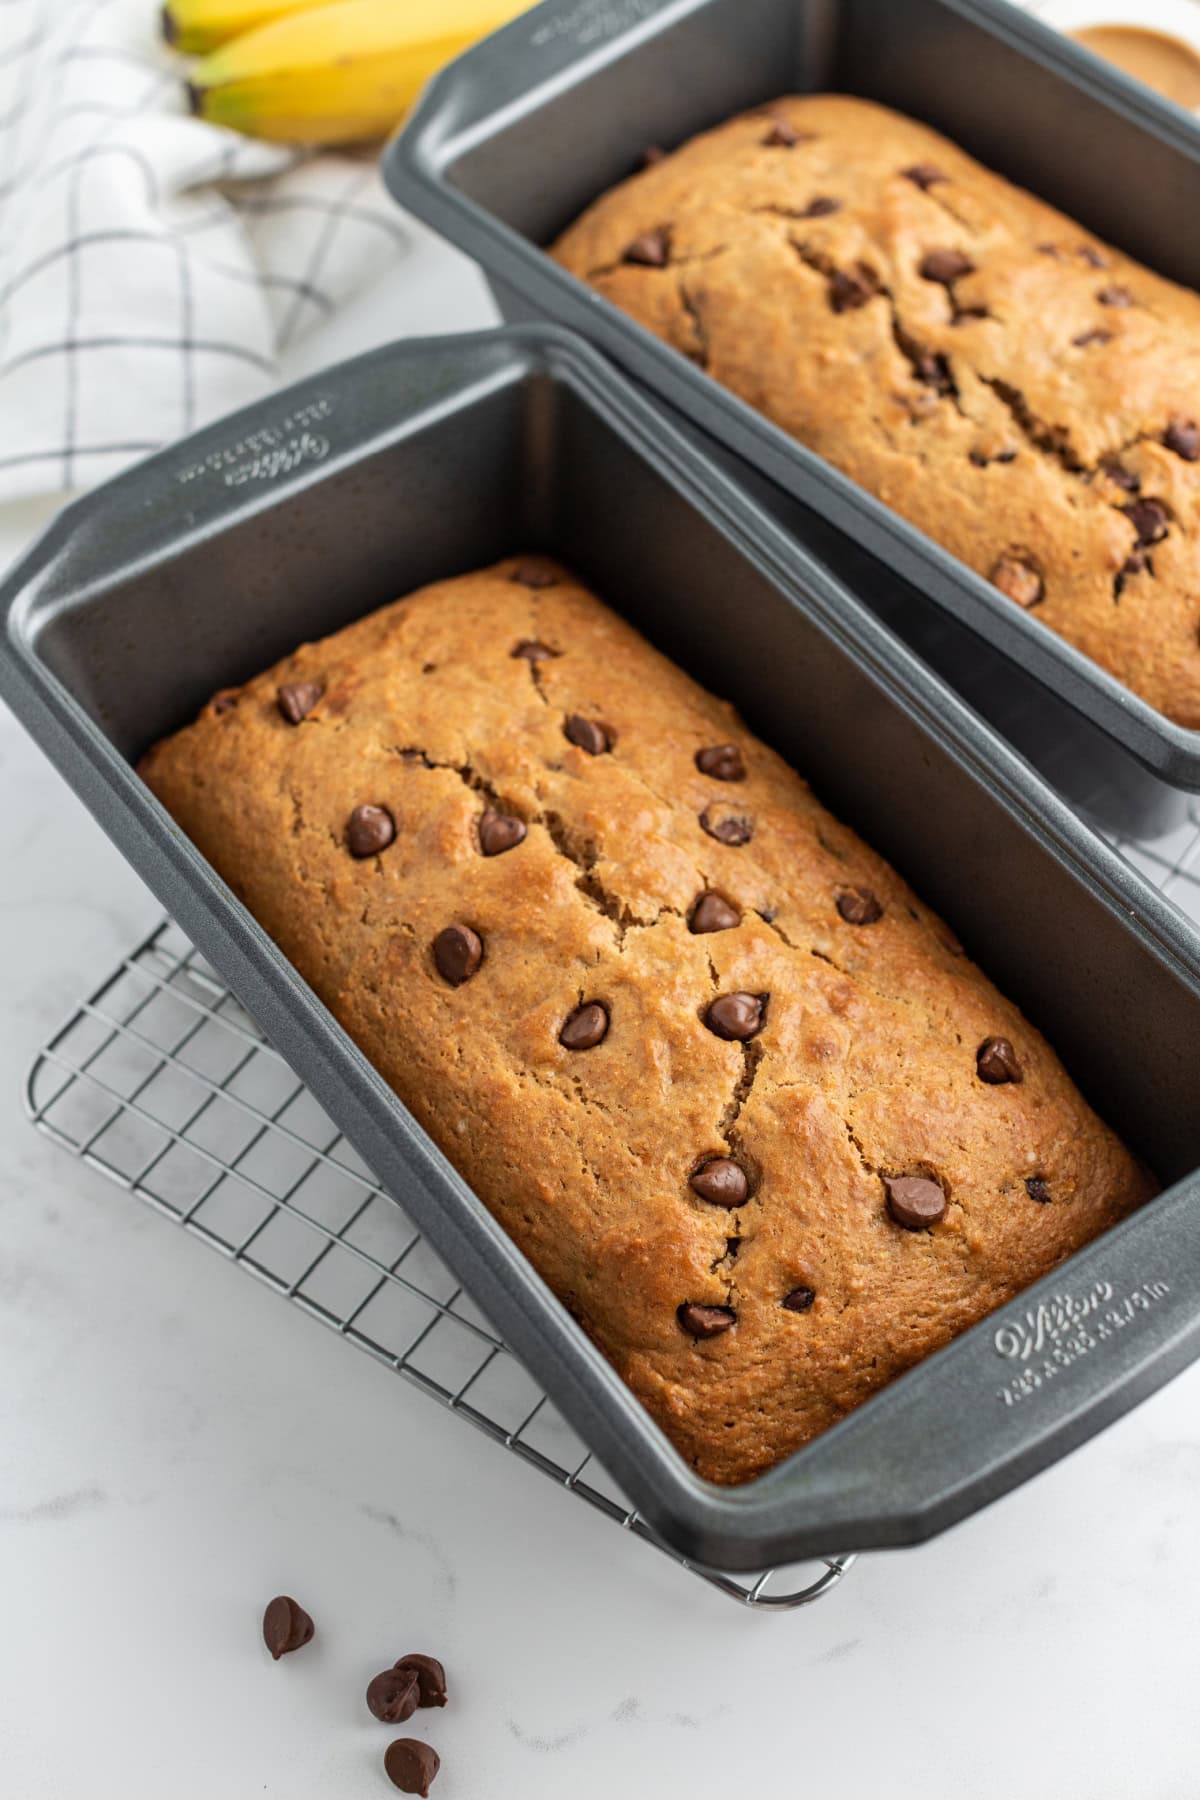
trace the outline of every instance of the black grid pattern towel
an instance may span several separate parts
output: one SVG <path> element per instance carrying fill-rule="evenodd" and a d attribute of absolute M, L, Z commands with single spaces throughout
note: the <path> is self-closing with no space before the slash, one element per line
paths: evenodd
<path fill-rule="evenodd" d="M 408 238 L 379 181 L 374 160 L 307 155 L 244 139 L 186 116 L 179 65 L 157 42 L 157 0 L 0 0 L 0 499 L 92 485 L 142 454 L 271 388 L 280 351 L 404 255 Z"/>

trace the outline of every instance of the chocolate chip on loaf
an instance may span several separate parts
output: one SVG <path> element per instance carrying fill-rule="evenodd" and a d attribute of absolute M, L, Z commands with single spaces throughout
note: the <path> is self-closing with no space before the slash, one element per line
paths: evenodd
<path fill-rule="evenodd" d="M 323 696 L 323 688 L 318 684 L 309 681 L 282 684 L 277 691 L 277 702 L 280 713 L 289 724 L 298 725 L 315 707 Z"/>
<path fill-rule="evenodd" d="M 691 1303 L 685 1303 L 678 1307 L 676 1316 L 680 1327 L 693 1338 L 700 1339 L 713 1338 L 727 1331 L 736 1324 L 736 1313 L 732 1307 Z"/>
<path fill-rule="evenodd" d="M 373 804 L 362 804 L 355 808 L 350 816 L 346 829 L 346 842 L 351 855 L 360 859 L 378 854 L 390 846 L 396 837 L 396 828 L 393 816 L 387 808 Z"/>
<path fill-rule="evenodd" d="M 532 664 L 557 657 L 559 653 L 538 640 L 520 640 L 510 653 L 511 657 L 526 660 Z"/>
<path fill-rule="evenodd" d="M 745 1172 L 733 1159 L 717 1155 L 703 1163 L 689 1178 L 689 1185 L 700 1198 L 711 1204 L 731 1208 L 741 1206 L 748 1196 L 749 1184 Z"/>
<path fill-rule="evenodd" d="M 1114 598 L 1119 599 L 1123 591 L 1128 578 L 1147 571 L 1153 572 L 1153 565 L 1150 557 L 1144 550 L 1136 549 L 1126 558 L 1114 580 Z"/>
<path fill-rule="evenodd" d="M 1044 597 L 1044 583 L 1041 575 L 1031 562 L 1013 553 L 1007 553 L 998 559 L 991 569 L 989 577 L 992 584 L 1023 608 L 1028 610 L 1041 602 Z"/>
<path fill-rule="evenodd" d="M 812 198 L 801 216 L 810 218 L 830 216 L 842 210 L 843 202 L 835 197 L 822 195 Z"/>
<path fill-rule="evenodd" d="M 741 847 L 751 840 L 753 833 L 752 821 L 744 816 L 726 815 L 714 818 L 707 808 L 698 820 L 705 833 L 721 844 L 732 847 Z"/>
<path fill-rule="evenodd" d="M 1048 1203 L 1051 1199 L 1050 1188 L 1042 1176 L 1026 1177 L 1025 1184 L 1028 1195 L 1030 1199 L 1040 1204 Z"/>
<path fill-rule="evenodd" d="M 666 267 L 669 255 L 669 238 L 666 229 L 656 229 L 640 234 L 627 245 L 622 260 L 628 264 L 657 268 Z"/>
<path fill-rule="evenodd" d="M 586 1003 L 576 1008 L 569 1016 L 560 1030 L 559 1041 L 564 1048 L 573 1051 L 582 1051 L 598 1046 L 608 1034 L 610 1019 L 606 1009 L 601 1003 Z"/>
<path fill-rule="evenodd" d="M 812 134 L 802 133 L 786 118 L 781 116 L 774 120 L 763 141 L 764 145 L 771 147 L 793 147 L 801 142 L 810 140 Z"/>
<path fill-rule="evenodd" d="M 741 914 L 718 894 L 707 892 L 699 897 L 692 911 L 689 922 L 689 928 L 693 934 L 706 934 L 736 928 L 741 922 Z"/>
<path fill-rule="evenodd" d="M 903 1175 L 898 1177 L 884 1177 L 888 1209 L 893 1219 L 907 1229 L 922 1229 L 938 1223 L 944 1215 L 946 1208 L 945 1193 L 938 1182 L 926 1176 Z"/>
<path fill-rule="evenodd" d="M 1111 285 L 1103 288 L 1097 292 L 1096 298 L 1100 304 L 1112 308 L 1123 309 L 1131 307 L 1134 303 L 1133 293 L 1126 287 L 1119 285 Z"/>
<path fill-rule="evenodd" d="M 863 307 L 880 292 L 879 281 L 873 270 L 866 264 L 858 262 L 853 270 L 835 269 L 829 279 L 829 300 L 833 311 L 838 314 Z"/>
<path fill-rule="evenodd" d="M 385 1771 L 392 1784 L 401 1791 L 427 1799 L 431 1785 L 440 1767 L 440 1757 L 432 1747 L 418 1740 L 404 1738 L 395 1740 L 388 1746 L 384 1756 Z"/>
<path fill-rule="evenodd" d="M 1138 547 L 1147 547 L 1159 542 L 1167 536 L 1171 516 L 1161 501 L 1153 498 L 1140 498 L 1120 508 L 1130 520 L 1136 530 Z"/>
<path fill-rule="evenodd" d="M 942 170 L 932 163 L 919 163 L 902 171 L 903 176 L 925 192 L 933 186 L 948 179 Z"/>
<path fill-rule="evenodd" d="M 612 736 L 608 728 L 596 721 L 590 720 L 579 714 L 572 714 L 565 722 L 564 733 L 569 741 L 593 757 L 611 751 Z"/>
<path fill-rule="evenodd" d="M 806 1312 L 812 1309 L 816 1296 L 815 1291 L 810 1287 L 802 1285 L 793 1289 L 785 1295 L 781 1303 L 784 1309 L 795 1312 Z"/>
<path fill-rule="evenodd" d="M 265 1609 L 262 1625 L 262 1635 L 267 1648 L 276 1662 L 285 1654 L 291 1653 L 310 1642 L 314 1634 L 313 1620 L 295 1600 L 288 1596 L 276 1596 Z"/>
<path fill-rule="evenodd" d="M 1200 427 L 1195 420 L 1176 417 L 1169 422 L 1163 440 L 1166 447 L 1185 460 L 1192 462 L 1200 460 Z"/>
<path fill-rule="evenodd" d="M 922 258 L 918 268 L 919 275 L 925 280 L 949 286 L 957 280 L 973 272 L 976 266 L 969 256 L 957 248 L 950 247 L 937 249 L 927 252 Z"/>
<path fill-rule="evenodd" d="M 736 991 L 716 997 L 708 1007 L 704 1016 L 707 1028 L 720 1038 L 730 1041 L 747 1041 L 757 1035 L 765 1026 L 767 1003 L 770 995 Z"/>
<path fill-rule="evenodd" d="M 218 717 L 236 708 L 240 695 L 241 690 L 234 688 L 228 688 L 217 691 L 209 703 L 210 710 Z"/>
<path fill-rule="evenodd" d="M 835 896 L 835 902 L 838 913 L 848 923 L 858 926 L 870 925 L 878 921 L 883 915 L 884 908 L 873 891 L 864 887 L 855 886 L 837 889 Z"/>
<path fill-rule="evenodd" d="M 1023 1081 L 1023 1073 L 1011 1041 L 1004 1036 L 989 1036 L 980 1044 L 976 1054 L 978 1076 L 983 1082 L 993 1085 L 1012 1083 L 1017 1085 Z"/>
<path fill-rule="evenodd" d="M 663 146 L 656 144 L 650 144 L 643 149 L 640 159 L 640 168 L 645 169 L 655 166 L 665 160 L 667 153 Z"/>
<path fill-rule="evenodd" d="M 373 1677 L 366 1691 L 366 1703 L 373 1716 L 384 1723 L 397 1723 L 406 1721 L 416 1711 L 419 1704 L 419 1677 L 414 1669 L 401 1670 L 391 1668 Z"/>
<path fill-rule="evenodd" d="M 400 1674 L 410 1670 L 417 1675 L 419 1684 L 419 1706 L 424 1707 L 445 1707 L 448 1699 L 445 1671 L 443 1665 L 437 1658 L 421 1653 L 408 1653 L 397 1660 L 393 1669 Z"/>
<path fill-rule="evenodd" d="M 1073 346 L 1083 348 L 1110 342 L 1113 338 L 1114 333 L 1098 328 L 1081 333 L 1071 340 Z"/>
<path fill-rule="evenodd" d="M 720 781 L 733 782 L 745 780 L 746 772 L 740 748 L 734 744 L 722 744 L 702 749 L 696 754 L 695 763 L 700 772 Z"/>
<path fill-rule="evenodd" d="M 512 580 L 533 589 L 541 589 L 558 584 L 561 578 L 558 569 L 546 558 L 534 555 L 521 558 L 513 573 Z"/>
<path fill-rule="evenodd" d="M 472 977 L 480 967 L 483 957 L 483 943 L 479 935 L 467 925 L 456 924 L 445 928 L 435 938 L 433 948 L 434 961 L 439 972 L 451 986 L 460 986 Z"/>
<path fill-rule="evenodd" d="M 482 854 L 488 857 L 501 855 L 522 843 L 527 835 L 527 827 L 524 821 L 493 808 L 487 808 L 480 818 L 478 826 L 479 843 Z"/>

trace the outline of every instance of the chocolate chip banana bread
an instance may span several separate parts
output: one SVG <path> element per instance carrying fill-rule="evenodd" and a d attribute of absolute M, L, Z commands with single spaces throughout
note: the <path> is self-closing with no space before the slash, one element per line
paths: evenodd
<path fill-rule="evenodd" d="M 1152 1184 L 1109 1130 L 1092 1115 L 1048 1046 L 886 864 L 832 818 L 779 756 L 556 565 L 528 557 L 427 588 L 296 654 L 239 690 L 218 694 L 193 724 L 149 751 L 140 773 L 479 1194 L 695 1467 L 716 1482 L 739 1482 L 770 1466 L 1147 1198 Z"/>
<path fill-rule="evenodd" d="M 600 198 L 553 246 L 559 262 L 916 525 L 1176 722 L 1200 726 L 1200 297 L 1148 272 L 916 122 L 855 97 L 790 97 L 696 138 Z"/>

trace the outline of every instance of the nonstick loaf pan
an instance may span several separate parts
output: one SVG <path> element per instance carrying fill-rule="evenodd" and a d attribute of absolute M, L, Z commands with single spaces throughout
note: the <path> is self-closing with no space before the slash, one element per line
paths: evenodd
<path fill-rule="evenodd" d="M 633 172 L 646 145 L 672 146 L 740 111 L 788 92 L 835 89 L 869 97 L 930 123 L 974 155 L 1166 276 L 1200 288 L 1200 125 L 1144 87 L 1000 0 L 587 0 L 547 0 L 437 76 L 385 157 L 384 174 L 394 196 L 480 263 L 506 319 L 548 319 L 581 332 L 698 427 L 825 517 L 1018 663 L 1167 781 L 1200 790 L 1200 733 L 1175 725 L 954 557 L 554 262 L 542 250 L 592 199 Z"/>
<path fill-rule="evenodd" d="M 203 432 L 70 507 L 0 589 L 0 690 L 136 866 L 652 1524 L 682 1552 L 715 1567 L 753 1568 L 814 1553 L 921 1540 L 987 1502 L 1101 1427 L 1200 1352 L 1200 944 L 1178 914 L 1090 834 L 1025 765 L 865 609 L 585 346 L 550 327 L 391 347 L 318 377 Z M 481 566 L 520 546 L 557 553 L 666 652 L 741 708 L 749 724 L 811 778 L 820 796 L 897 865 L 1056 1046 L 1092 1102 L 1158 1171 L 1166 1190 L 1144 1210 L 880 1394 L 774 1471 L 737 1490 L 711 1487 L 691 1471 L 403 1107 L 133 773 L 147 742 L 187 721 L 214 689 L 241 682 L 291 648 L 431 579 Z"/>

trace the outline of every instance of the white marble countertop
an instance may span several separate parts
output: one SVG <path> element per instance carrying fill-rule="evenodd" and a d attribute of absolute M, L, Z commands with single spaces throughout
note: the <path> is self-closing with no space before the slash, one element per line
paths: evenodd
<path fill-rule="evenodd" d="M 815 1609 L 776 1617 L 751 1616 L 597 1516 L 39 1137 L 21 1114 L 21 1079 L 36 1049 L 89 986 L 157 918 L 158 906 L 9 716 L 0 713 L 0 1768 L 0 1791 L 14 1800 L 236 1800 L 259 1794 L 309 1800 L 387 1794 L 381 1752 L 391 1733 L 366 1715 L 361 1692 L 376 1668 L 414 1647 L 443 1656 L 453 1683 L 452 1705 L 411 1722 L 444 1756 L 436 1800 L 607 1800 L 608 1796 L 808 1794 L 997 1800 L 1076 1792 L 1093 1800 L 1194 1800 L 1200 1754 L 1194 1622 L 1200 1595 L 1200 1366 L 1095 1441 L 995 1507 L 920 1551 L 870 1555 Z M 340 354 L 406 330 L 488 323 L 490 307 L 472 270 L 426 243 L 395 290 L 354 307 L 322 349 Z M 262 1604 L 275 1591 L 294 1592 L 316 1617 L 319 1637 L 307 1651 L 272 1665 L 257 1635 Z M 48 508 L 0 513 L 0 563 L 16 553 Z"/>

